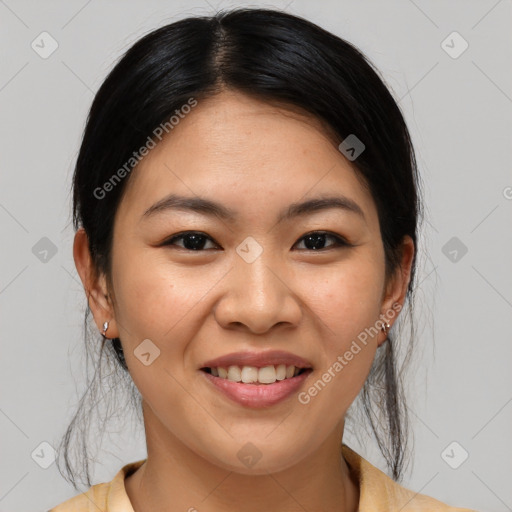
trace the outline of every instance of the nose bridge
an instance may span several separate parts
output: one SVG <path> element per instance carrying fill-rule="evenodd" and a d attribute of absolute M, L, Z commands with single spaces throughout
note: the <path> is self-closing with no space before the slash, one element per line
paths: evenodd
<path fill-rule="evenodd" d="M 287 283 L 287 278 L 283 274 L 283 262 L 279 261 L 278 255 L 273 253 L 271 247 L 264 247 L 255 240 L 249 237 L 237 247 L 234 262 L 234 266 L 225 293 L 216 308 L 216 315 L 217 321 L 226 327 L 230 324 L 245 324 L 251 331 L 262 333 L 278 323 L 296 324 L 300 321 L 301 308 L 293 294 L 292 283 Z"/>
<path fill-rule="evenodd" d="M 250 301 L 253 306 L 264 306 L 263 301 L 267 302 L 278 301 L 282 295 L 281 287 L 284 285 L 276 275 L 281 267 L 277 257 L 268 244 L 265 248 L 253 238 L 249 237 L 245 241 L 240 244 L 237 249 L 237 254 L 235 274 L 240 281 L 237 285 L 237 293 L 251 298 Z"/>

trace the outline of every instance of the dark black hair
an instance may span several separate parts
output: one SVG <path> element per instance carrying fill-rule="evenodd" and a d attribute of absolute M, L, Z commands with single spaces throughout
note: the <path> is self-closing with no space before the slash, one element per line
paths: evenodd
<path fill-rule="evenodd" d="M 129 162 L 135 151 L 144 146 L 160 125 L 166 122 L 192 98 L 199 102 L 229 88 L 269 103 L 276 103 L 306 112 L 330 128 L 339 143 L 354 134 L 366 147 L 353 163 L 359 177 L 369 189 L 377 207 L 388 276 L 401 265 L 401 243 L 408 234 L 417 246 L 417 231 L 421 215 L 420 186 L 413 146 L 401 110 L 373 64 L 353 45 L 306 20 L 278 10 L 238 8 L 208 16 L 186 18 L 153 31 L 136 42 L 113 68 L 97 92 L 89 113 L 73 177 L 73 222 L 75 229 L 83 227 L 87 233 L 91 255 L 98 274 L 104 274 L 111 288 L 111 258 L 114 218 L 129 177 L 125 171 L 122 179 L 110 186 L 107 197 L 102 197 L 105 184 Z M 407 409 L 403 392 L 401 368 L 397 363 L 398 340 L 395 327 L 375 358 L 370 374 L 360 394 L 364 415 L 395 480 L 401 478 L 408 435 Z M 91 486 L 88 468 L 87 424 L 98 401 L 111 398 L 113 387 L 130 388 L 134 406 L 140 409 L 140 397 L 127 372 L 120 339 L 107 340 L 92 335 L 92 346 L 88 341 L 88 306 L 85 317 L 86 345 L 90 351 L 99 347 L 93 376 L 61 444 L 65 469 L 75 487 L 77 473 L 70 456 L 73 448 L 81 459 L 80 471 L 85 469 L 86 485 Z M 416 251 L 405 306 L 412 310 Z M 414 339 L 412 323 L 405 345 L 408 358 Z M 104 380 L 111 384 L 107 393 L 100 390 Z"/>

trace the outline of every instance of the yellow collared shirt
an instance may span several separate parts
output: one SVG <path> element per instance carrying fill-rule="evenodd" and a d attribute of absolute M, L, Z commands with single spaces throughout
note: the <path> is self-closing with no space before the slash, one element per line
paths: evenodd
<path fill-rule="evenodd" d="M 359 484 L 360 499 L 359 506 L 359 512 L 477 512 L 469 509 L 452 507 L 425 495 L 417 493 L 403 487 L 343 443 L 341 452 Z M 94 485 L 87 492 L 76 496 L 62 503 L 48 512 L 134 512 L 130 501 L 125 489 L 124 481 L 126 477 L 140 467 L 146 459 L 130 463 L 122 467 L 111 482 Z"/>

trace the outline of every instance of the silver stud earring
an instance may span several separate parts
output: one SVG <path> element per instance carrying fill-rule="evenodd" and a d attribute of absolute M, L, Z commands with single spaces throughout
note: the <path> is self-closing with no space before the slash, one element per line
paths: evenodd
<path fill-rule="evenodd" d="M 105 337 L 106 337 L 106 332 L 108 328 L 109 324 L 108 320 L 107 322 L 106 320 L 103 325 L 103 329 L 102 336 Z"/>
<path fill-rule="evenodd" d="M 387 338 L 387 336 L 390 328 L 391 328 L 390 324 L 386 322 L 381 328 L 381 329 L 385 334 Z"/>

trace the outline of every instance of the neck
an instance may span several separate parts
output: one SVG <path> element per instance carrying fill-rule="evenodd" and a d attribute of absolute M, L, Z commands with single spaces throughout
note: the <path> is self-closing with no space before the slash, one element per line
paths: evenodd
<path fill-rule="evenodd" d="M 198 512 L 226 512 L 234 510 L 253 512 L 264 510 L 274 510 L 293 511 L 318 510 L 342 512 L 357 512 L 359 500 L 359 487 L 341 453 L 343 422 L 316 451 L 302 459 L 300 463 L 279 472 L 254 475 L 242 474 L 219 467 L 190 449 L 176 438 L 160 423 L 153 417 L 151 421 L 145 421 L 148 452 L 147 461 L 134 473 L 125 479 L 126 490 L 135 512 L 146 512 L 154 510 L 169 512 L 179 511 Z"/>

